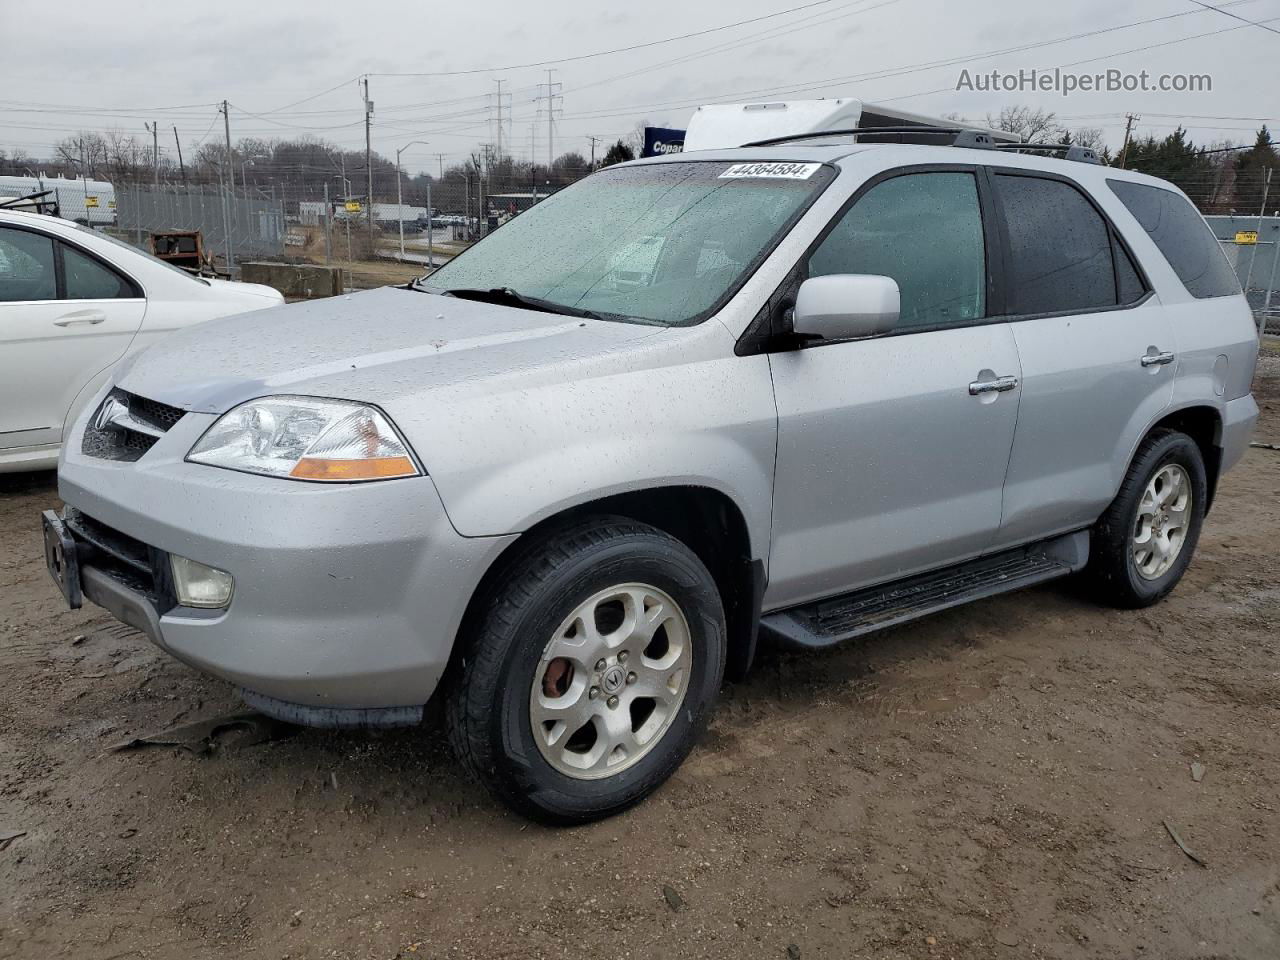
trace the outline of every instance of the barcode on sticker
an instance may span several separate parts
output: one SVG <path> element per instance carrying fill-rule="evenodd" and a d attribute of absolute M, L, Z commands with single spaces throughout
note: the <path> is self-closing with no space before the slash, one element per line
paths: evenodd
<path fill-rule="evenodd" d="M 765 178 L 808 179 L 822 165 L 818 163 L 779 162 L 738 163 L 730 167 L 721 174 L 719 178 Z"/>

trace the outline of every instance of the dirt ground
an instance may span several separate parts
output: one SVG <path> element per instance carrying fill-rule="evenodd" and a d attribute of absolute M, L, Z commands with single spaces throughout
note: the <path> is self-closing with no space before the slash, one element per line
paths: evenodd
<path fill-rule="evenodd" d="M 1223 483 L 1189 576 L 1165 603 L 1141 613 L 1097 609 L 1066 584 L 993 599 L 823 655 L 766 655 L 748 682 L 726 689 L 709 737 L 665 788 L 638 809 L 607 822 L 567 831 L 539 828 L 508 814 L 462 776 L 434 728 L 376 733 L 299 732 L 286 739 L 197 755 L 169 746 L 110 753 L 119 741 L 240 708 L 227 687 L 173 662 L 96 610 L 66 613 L 41 564 L 37 511 L 58 502 L 51 475 L 12 476 L 0 483 L 0 957 L 33 958 L 750 958 L 1279 958 L 1280 945 L 1280 452 L 1256 448 Z M 1265 410 L 1257 439 L 1280 444 L 1280 354 L 1263 359 L 1256 388 Z M 1174 844 L 1165 820 L 1206 865 L 1198 865 Z"/>

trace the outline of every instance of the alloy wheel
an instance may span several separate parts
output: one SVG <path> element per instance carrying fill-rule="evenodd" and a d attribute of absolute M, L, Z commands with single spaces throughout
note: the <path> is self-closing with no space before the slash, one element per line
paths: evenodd
<path fill-rule="evenodd" d="M 693 654 L 688 621 L 677 603 L 666 592 L 642 583 L 624 583 L 601 590 L 582 602 L 567 616 L 545 647 L 537 666 L 530 691 L 529 716 L 535 741 L 543 757 L 558 772 L 576 779 L 597 779 L 612 776 L 636 764 L 660 742 L 678 713 L 688 687 Z"/>

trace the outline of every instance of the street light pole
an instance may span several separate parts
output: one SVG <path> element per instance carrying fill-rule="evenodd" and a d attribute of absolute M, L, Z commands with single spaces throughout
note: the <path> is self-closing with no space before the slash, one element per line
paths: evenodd
<path fill-rule="evenodd" d="M 399 242 L 400 258 L 403 262 L 405 257 L 402 192 L 401 183 L 401 154 L 410 147 L 414 145 L 428 145 L 428 141 L 415 140 L 396 150 L 397 196 L 397 215 L 399 230 Z M 431 242 L 431 212 L 428 186 L 427 223 L 429 250 L 429 261 L 431 258 L 430 248 Z"/>

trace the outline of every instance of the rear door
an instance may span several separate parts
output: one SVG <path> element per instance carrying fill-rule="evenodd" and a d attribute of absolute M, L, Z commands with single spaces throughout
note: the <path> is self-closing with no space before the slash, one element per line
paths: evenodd
<path fill-rule="evenodd" d="M 1177 350 L 1172 325 L 1121 236 L 1096 202 L 1072 180 L 1038 172 L 994 170 L 991 175 L 1003 236 L 1003 292 L 1022 371 L 1021 403 L 1005 489 L 1003 517 L 997 546 L 1010 546 L 1088 525 L 1098 517 L 1117 492 L 1136 440 L 1171 402 Z"/>
<path fill-rule="evenodd" d="M 888 335 L 854 341 L 820 343 L 770 356 L 779 420 L 772 545 L 766 607 L 776 609 L 980 555 L 993 541 L 999 526 L 1002 488 L 1017 416 L 1019 367 L 1015 343 L 1008 324 L 992 318 L 986 258 L 992 232 L 980 201 L 984 184 L 974 167 L 898 171 L 865 187 L 808 257 L 806 276 L 846 273 L 888 275 L 898 282 L 903 303 L 898 327 Z"/>
<path fill-rule="evenodd" d="M 138 286 L 117 269 L 82 249 L 36 229 L 5 224 L 0 225 L 0 448 L 40 446 L 59 443 L 66 414 L 83 386 L 122 356 L 142 323 L 146 303 Z"/>

